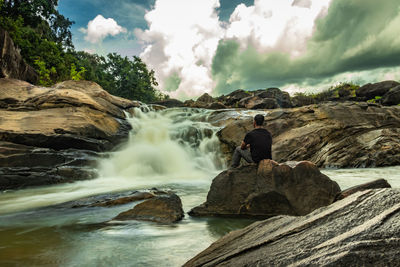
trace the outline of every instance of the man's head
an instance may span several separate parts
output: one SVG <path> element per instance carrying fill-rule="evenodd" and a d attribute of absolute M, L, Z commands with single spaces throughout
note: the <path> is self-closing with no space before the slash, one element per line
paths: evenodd
<path fill-rule="evenodd" d="M 254 127 L 258 126 L 262 126 L 264 122 L 264 116 L 260 114 L 257 114 L 254 118 Z"/>

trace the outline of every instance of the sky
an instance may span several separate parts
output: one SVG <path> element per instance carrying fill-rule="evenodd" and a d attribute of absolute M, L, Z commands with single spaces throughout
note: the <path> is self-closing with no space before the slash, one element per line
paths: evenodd
<path fill-rule="evenodd" d="M 196 98 L 206 92 L 214 96 L 226 94 L 238 89 L 251 90 L 273 87 L 278 87 L 292 94 L 296 92 L 318 92 L 342 82 L 350 82 L 362 85 L 371 82 L 377 82 L 385 80 L 400 80 L 400 0 L 253 0 L 99 0 L 59 0 L 58 11 L 76 23 L 72 26 L 73 40 L 76 49 L 103 55 L 114 52 L 130 57 L 135 55 L 140 56 L 150 69 L 154 69 L 159 85 L 158 89 L 178 99 Z"/>

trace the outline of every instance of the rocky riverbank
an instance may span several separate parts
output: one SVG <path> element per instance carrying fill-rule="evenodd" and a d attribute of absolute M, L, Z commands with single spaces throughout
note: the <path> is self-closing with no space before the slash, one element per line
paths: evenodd
<path fill-rule="evenodd" d="M 397 255 L 400 244 L 400 189 L 375 189 L 356 193 L 329 206 L 318 209 L 308 215 L 299 217 L 287 216 L 279 216 L 255 223 L 241 230 L 234 231 L 223 237 L 188 262 L 183 266 L 315 266 L 344 266 L 348 265 L 369 266 L 398 266 L 400 261 Z"/>
<path fill-rule="evenodd" d="M 333 167 L 337 168 L 360 167 L 371 167 L 394 166 L 400 164 L 400 121 L 400 106 L 385 107 L 380 105 L 348 101 L 343 103 L 329 102 L 296 108 L 252 111 L 226 110 L 214 112 L 209 118 L 211 122 L 222 127 L 217 134 L 221 143 L 221 149 L 228 163 L 235 148 L 239 145 L 248 131 L 252 130 L 252 118 L 255 114 L 260 113 L 265 115 L 265 127 L 271 132 L 273 140 L 272 151 L 272 156 L 275 161 L 279 162 L 308 160 L 314 163 L 319 167 Z"/>
<path fill-rule="evenodd" d="M 298 93 L 292 96 L 278 88 L 269 88 L 250 91 L 246 91 L 241 89 L 234 91 L 227 95 L 222 95 L 215 98 L 206 93 L 195 100 L 188 100 L 184 102 L 174 99 L 169 99 L 155 103 L 169 107 L 186 107 L 216 109 L 237 108 L 256 109 L 265 109 L 289 108 L 305 106 L 313 104 L 319 104 L 329 102 L 337 102 L 339 103 L 348 101 L 381 104 L 387 106 L 400 105 L 400 82 L 388 80 L 376 83 L 369 83 L 362 86 L 344 83 L 331 88 L 325 91 L 318 93 L 309 94 L 305 93 Z"/>
<path fill-rule="evenodd" d="M 95 83 L 84 81 L 68 81 L 60 83 L 51 88 L 35 86 L 23 81 L 3 78 L 0 82 L 0 190 L 20 188 L 29 186 L 59 183 L 91 178 L 97 176 L 93 168 L 101 152 L 112 150 L 127 138 L 131 127 L 127 121 L 124 111 L 134 107 L 138 107 L 139 103 L 113 96 L 108 93 Z"/>

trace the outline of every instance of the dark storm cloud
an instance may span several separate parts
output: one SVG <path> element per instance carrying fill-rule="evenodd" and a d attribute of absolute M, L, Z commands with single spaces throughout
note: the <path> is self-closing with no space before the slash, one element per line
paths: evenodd
<path fill-rule="evenodd" d="M 288 54 L 278 51 L 272 51 L 261 54 L 252 46 L 242 51 L 238 42 L 234 40 L 221 40 L 213 61 L 212 70 L 213 78 L 217 83 L 217 93 L 226 93 L 239 88 L 248 89 L 254 89 L 272 86 L 283 86 L 292 83 L 314 85 L 332 76 L 347 72 L 356 72 L 386 67 L 396 67 L 400 65 L 400 41 L 398 30 L 400 28 L 399 1 L 395 0 L 376 1 L 372 0 L 334 0 L 328 10 L 328 14 L 317 21 L 315 31 L 307 46 L 307 51 L 299 57 L 291 58 Z M 304 4 L 308 1 L 298 1 Z"/>

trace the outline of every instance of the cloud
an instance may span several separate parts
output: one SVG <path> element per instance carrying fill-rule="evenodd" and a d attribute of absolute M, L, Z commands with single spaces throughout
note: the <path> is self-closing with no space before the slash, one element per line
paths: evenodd
<path fill-rule="evenodd" d="M 154 9 L 147 13 L 145 18 L 150 28 L 144 31 L 136 28 L 136 34 L 139 40 L 141 40 L 145 46 L 145 50 L 141 55 L 142 59 L 152 68 L 156 70 L 156 75 L 162 89 L 171 90 L 170 94 L 176 97 L 195 96 L 206 92 L 210 93 L 215 84 L 211 76 L 211 64 L 220 39 L 223 37 L 224 32 L 218 17 L 216 10 L 219 6 L 219 0 L 156 0 Z"/>
<path fill-rule="evenodd" d="M 219 0 L 156 0 L 154 8 L 145 15 L 148 26 L 147 30 L 135 30 L 136 35 L 145 47 L 141 57 L 150 67 L 155 69 L 160 88 L 174 97 L 184 98 L 197 96 L 205 92 L 215 95 L 228 93 L 239 88 L 250 90 L 275 86 L 290 89 L 302 87 L 313 88 L 324 86 L 329 82 L 335 83 L 335 79 L 355 79 L 359 81 L 372 82 L 381 80 L 387 77 L 399 77 L 383 73 L 400 65 L 400 37 L 397 32 L 400 25 L 399 0 L 387 0 L 380 2 L 377 9 L 375 0 L 255 0 L 253 5 L 238 4 L 227 21 L 221 21 L 218 12 L 220 5 Z"/>
<path fill-rule="evenodd" d="M 87 41 L 91 43 L 98 43 L 110 35 L 115 36 L 121 33 L 126 33 L 127 29 L 124 28 L 117 24 L 115 20 L 111 18 L 106 19 L 101 15 L 97 15 L 93 20 L 88 22 L 87 29 L 81 28 L 79 30 L 87 35 L 83 38 Z"/>
<path fill-rule="evenodd" d="M 255 22 L 248 35 L 243 36 L 236 34 L 234 38 L 221 40 L 214 58 L 212 67 L 213 78 L 217 83 L 216 90 L 218 94 L 227 93 L 238 88 L 249 90 L 274 86 L 289 88 L 299 85 L 305 88 L 325 87 L 327 82 L 335 83 L 335 79 L 355 79 L 360 82 L 376 82 L 391 76 L 377 70 L 375 75 L 371 75 L 376 70 L 389 69 L 400 65 L 400 38 L 396 31 L 400 26 L 399 3 L 395 0 L 388 0 L 381 3 L 378 9 L 374 0 L 333 0 L 330 4 L 328 9 L 319 2 L 314 0 L 309 10 L 303 3 L 300 7 L 312 15 L 313 20 L 303 21 L 304 25 L 300 27 L 291 25 L 291 21 L 296 21 L 296 11 L 286 6 L 281 7 L 286 15 L 289 10 L 293 11 L 293 16 L 288 16 L 276 25 L 277 34 L 271 34 L 276 38 L 268 39 L 270 43 L 262 41 L 262 37 L 268 34 L 268 30 L 258 38 Z M 252 16 L 238 19 L 241 23 L 251 20 L 257 20 Z M 256 12 L 251 10 L 239 10 L 241 14 Z M 321 4 L 312 12 L 314 3 Z M 274 8 L 270 7 L 273 15 Z M 262 10 L 261 6 L 257 7 Z"/>

